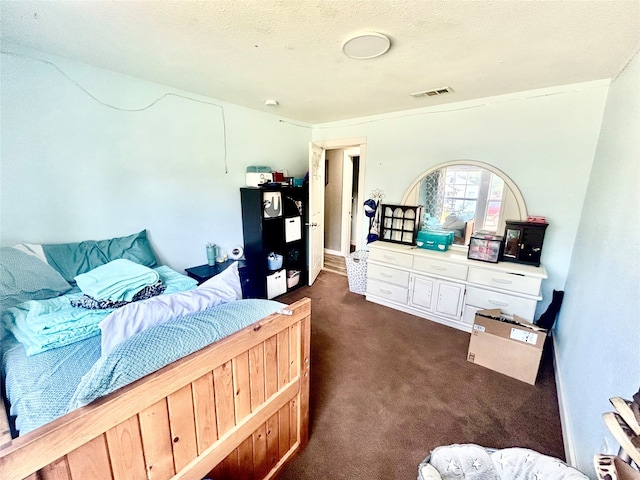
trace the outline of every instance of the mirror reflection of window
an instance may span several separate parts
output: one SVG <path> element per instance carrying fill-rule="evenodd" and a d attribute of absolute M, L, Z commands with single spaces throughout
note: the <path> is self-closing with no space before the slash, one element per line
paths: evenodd
<path fill-rule="evenodd" d="M 473 232 L 482 230 L 494 233 L 498 232 L 505 191 L 505 183 L 500 177 L 481 167 L 473 165 L 452 165 L 432 172 L 423 178 L 419 187 L 420 191 L 419 198 L 421 204 L 425 205 L 425 216 L 423 222 L 423 228 L 448 230 L 454 232 L 454 244 L 467 244 L 470 236 Z"/>
<path fill-rule="evenodd" d="M 409 187 L 402 200 L 402 205 L 419 205 L 423 207 L 419 228 L 423 230 L 431 229 L 452 231 L 455 236 L 454 244 L 467 245 L 472 234 L 479 231 L 494 235 L 504 235 L 507 220 L 526 220 L 527 216 L 526 205 L 522 194 L 515 183 L 505 174 L 489 164 L 472 160 L 454 160 L 436 166 L 418 177 Z"/>

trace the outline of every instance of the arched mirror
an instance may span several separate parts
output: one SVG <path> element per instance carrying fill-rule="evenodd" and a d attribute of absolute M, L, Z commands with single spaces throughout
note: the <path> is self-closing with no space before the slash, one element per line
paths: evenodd
<path fill-rule="evenodd" d="M 525 220 L 527 216 L 525 201 L 519 189 L 511 179 L 498 169 L 482 162 L 467 160 L 459 160 L 444 163 L 431 168 L 418 177 L 411 185 L 403 198 L 402 205 L 421 205 L 423 209 L 422 229 L 446 230 L 454 232 L 454 244 L 468 245 L 470 236 L 475 232 L 480 231 L 498 235 L 504 234 L 505 220 Z"/>

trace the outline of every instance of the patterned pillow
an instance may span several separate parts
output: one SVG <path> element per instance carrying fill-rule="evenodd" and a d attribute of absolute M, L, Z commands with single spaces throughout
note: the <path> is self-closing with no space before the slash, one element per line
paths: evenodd
<path fill-rule="evenodd" d="M 65 293 L 71 289 L 71 285 L 52 267 L 38 258 L 11 247 L 2 247 L 0 251 L 0 313 L 3 311 L 27 300 L 42 300 L 58 296 Z"/>

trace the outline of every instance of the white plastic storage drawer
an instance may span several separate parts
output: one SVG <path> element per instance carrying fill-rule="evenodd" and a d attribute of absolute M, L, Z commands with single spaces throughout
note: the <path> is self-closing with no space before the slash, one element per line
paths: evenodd
<path fill-rule="evenodd" d="M 368 277 L 386 282 L 392 283 L 404 287 L 408 287 L 409 283 L 409 272 L 379 265 L 373 264 L 369 264 L 367 269 Z"/>
<path fill-rule="evenodd" d="M 286 278 L 286 270 L 283 269 L 272 274 L 266 277 L 267 287 L 267 298 L 270 299 L 286 293 L 287 289 Z"/>
<path fill-rule="evenodd" d="M 408 298 L 408 289 L 380 281 L 368 277 L 367 284 L 367 295 L 370 295 L 374 296 L 398 303 L 407 304 Z"/>
<path fill-rule="evenodd" d="M 525 294 L 538 296 L 539 295 L 542 278 L 538 278 L 515 274 L 505 273 L 487 269 L 473 268 L 469 269 L 468 281 L 472 283 Z"/>
<path fill-rule="evenodd" d="M 468 266 L 449 262 L 444 262 L 416 255 L 414 262 L 413 268 L 419 271 L 435 275 L 464 280 L 467 278 Z"/>
<path fill-rule="evenodd" d="M 413 256 L 410 254 L 395 252 L 383 249 L 371 248 L 369 256 L 369 261 L 375 261 L 382 262 L 401 267 L 411 268 L 413 263 Z"/>
<path fill-rule="evenodd" d="M 469 286 L 466 295 L 466 305 L 473 306 L 482 309 L 500 309 L 503 314 L 512 315 L 517 315 L 528 321 L 533 321 L 535 313 L 537 301 L 532 299 L 528 299 L 507 294 L 500 293 Z"/>

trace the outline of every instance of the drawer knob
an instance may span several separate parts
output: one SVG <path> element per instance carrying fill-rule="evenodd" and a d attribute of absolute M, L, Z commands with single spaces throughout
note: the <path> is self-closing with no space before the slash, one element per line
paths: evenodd
<path fill-rule="evenodd" d="M 385 255 L 387 254 L 383 255 L 383 259 L 384 258 L 388 260 L 395 260 L 395 256 L 389 255 Z"/>
<path fill-rule="evenodd" d="M 392 291 L 384 289 L 380 289 L 380 292 L 385 294 L 390 295 L 392 294 Z"/>
<path fill-rule="evenodd" d="M 492 279 L 495 283 L 508 284 L 512 284 L 512 281 L 510 280 L 501 278 L 493 277 Z"/>
<path fill-rule="evenodd" d="M 432 265 L 431 269 L 441 271 L 445 271 L 448 269 L 445 267 L 436 265 Z"/>
<path fill-rule="evenodd" d="M 393 278 L 393 275 L 388 273 L 382 272 L 379 274 L 383 277 L 388 278 Z"/>

